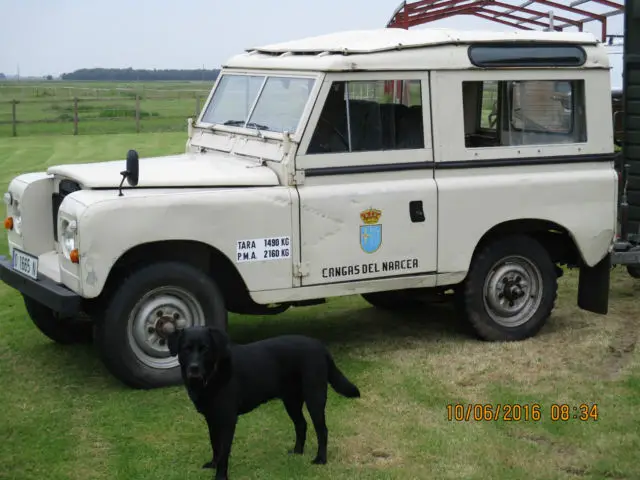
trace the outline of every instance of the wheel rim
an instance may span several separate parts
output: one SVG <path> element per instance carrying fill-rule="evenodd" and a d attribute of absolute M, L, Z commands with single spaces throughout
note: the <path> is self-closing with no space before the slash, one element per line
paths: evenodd
<path fill-rule="evenodd" d="M 136 304 L 129 315 L 128 327 L 128 336 L 130 345 L 137 358 L 145 365 L 153 368 L 168 369 L 178 365 L 178 358 L 170 355 L 166 342 L 167 334 L 174 329 L 181 329 L 186 327 L 205 324 L 205 317 L 201 306 L 192 293 L 182 288 L 174 286 L 164 286 L 155 289 L 144 295 Z"/>
<path fill-rule="evenodd" d="M 543 283 L 541 271 L 537 266 L 525 257 L 517 256 L 512 256 L 502 259 L 494 264 L 486 278 L 483 291 L 485 309 L 490 317 L 501 326 L 514 327 L 524 324 L 533 316 L 541 304 L 543 291 L 542 287 Z"/>

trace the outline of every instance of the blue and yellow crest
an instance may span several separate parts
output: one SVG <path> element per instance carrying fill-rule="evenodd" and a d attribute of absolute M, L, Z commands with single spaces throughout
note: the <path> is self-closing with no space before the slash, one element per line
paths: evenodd
<path fill-rule="evenodd" d="M 371 208 L 363 211 L 360 214 L 361 219 L 364 224 L 360 226 L 360 244 L 363 251 L 367 253 L 374 253 L 380 248 L 382 241 L 382 225 L 377 223 L 383 213 L 379 210 Z"/>

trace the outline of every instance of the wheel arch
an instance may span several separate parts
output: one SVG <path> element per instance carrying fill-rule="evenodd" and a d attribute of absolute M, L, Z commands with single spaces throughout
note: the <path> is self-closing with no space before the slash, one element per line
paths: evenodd
<path fill-rule="evenodd" d="M 554 221 L 532 218 L 505 221 L 496 225 L 486 231 L 477 243 L 473 251 L 471 259 L 486 245 L 495 239 L 514 234 L 526 234 L 539 241 L 549 254 L 553 263 L 575 267 L 580 266 L 584 261 L 582 253 L 570 231 Z"/>
<path fill-rule="evenodd" d="M 216 248 L 206 243 L 192 240 L 165 240 L 143 243 L 135 246 L 124 252 L 115 262 L 109 272 L 103 288 L 99 296 L 92 303 L 102 309 L 122 279 L 132 272 L 145 265 L 159 260 L 184 262 L 210 275 L 218 285 L 224 297 L 226 308 L 233 313 L 250 313 L 253 309 L 265 308 L 255 303 L 250 297 L 246 283 L 229 258 Z"/>

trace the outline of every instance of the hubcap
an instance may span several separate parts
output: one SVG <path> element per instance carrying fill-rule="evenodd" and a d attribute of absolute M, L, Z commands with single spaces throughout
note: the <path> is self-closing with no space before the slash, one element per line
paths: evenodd
<path fill-rule="evenodd" d="M 129 317 L 129 342 L 135 354 L 140 361 L 149 367 L 165 369 L 175 367 L 178 363 L 177 358 L 170 356 L 166 341 L 168 334 L 174 330 L 192 326 L 205 324 L 203 311 L 199 303 L 191 293 L 179 287 L 171 286 L 157 288 L 149 292 L 140 299 L 133 309 Z"/>
<path fill-rule="evenodd" d="M 486 278 L 483 291 L 485 308 L 490 317 L 498 324 L 508 327 L 514 327 L 524 324 L 535 314 L 542 300 L 542 275 L 538 267 L 526 258 L 519 256 L 513 256 L 502 259 L 493 266 Z"/>

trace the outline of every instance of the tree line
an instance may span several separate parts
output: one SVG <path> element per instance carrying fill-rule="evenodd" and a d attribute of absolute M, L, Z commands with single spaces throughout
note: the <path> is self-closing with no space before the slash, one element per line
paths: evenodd
<path fill-rule="evenodd" d="M 95 81 L 213 81 L 218 77 L 219 69 L 139 69 L 128 68 L 124 69 L 120 68 L 85 68 L 62 74 L 60 78 L 64 80 Z"/>

